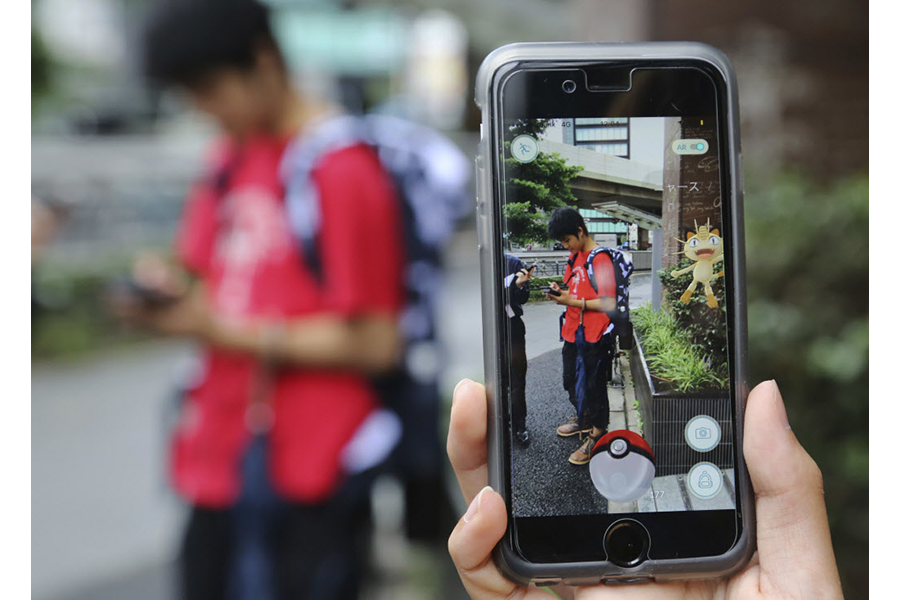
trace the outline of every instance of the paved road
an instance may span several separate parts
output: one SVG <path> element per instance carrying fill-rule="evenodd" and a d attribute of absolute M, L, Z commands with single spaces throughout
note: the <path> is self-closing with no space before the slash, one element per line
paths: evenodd
<path fill-rule="evenodd" d="M 75 363 L 42 364 L 32 370 L 32 585 L 34 598 L 58 598 L 71 596 L 102 581 L 113 581 L 134 573 L 141 590 L 161 585 L 147 571 L 148 565 L 159 565 L 172 558 L 183 513 L 180 505 L 167 489 L 165 473 L 165 413 L 174 388 L 189 362 L 190 348 L 184 343 L 160 342 L 98 355 Z"/>
<path fill-rule="evenodd" d="M 561 359 L 559 353 L 551 351 L 529 361 L 526 383 L 526 401 L 528 408 L 527 426 L 531 437 L 531 444 L 525 449 L 515 447 L 513 451 L 513 485 L 514 513 L 518 516 L 550 516 L 607 513 L 607 501 L 593 488 L 587 467 L 569 464 L 567 458 L 578 446 L 580 442 L 577 436 L 562 438 L 555 433 L 556 426 L 575 414 L 561 383 Z"/>
<path fill-rule="evenodd" d="M 531 437 L 531 443 L 525 450 L 517 446 L 513 452 L 513 478 L 514 512 L 520 516 L 572 515 L 614 512 L 629 512 L 629 507 L 608 501 L 593 488 L 587 467 L 572 465 L 567 458 L 581 443 L 576 436 L 562 438 L 556 434 L 555 428 L 575 414 L 562 385 L 562 363 L 560 351 L 548 352 L 529 360 L 526 381 L 526 400 L 528 408 L 527 426 Z M 634 398 L 627 361 L 621 360 L 616 368 L 624 383 L 623 388 L 612 385 L 608 388 L 610 404 L 610 431 L 624 429 L 640 433 L 639 418 L 634 405 Z"/>

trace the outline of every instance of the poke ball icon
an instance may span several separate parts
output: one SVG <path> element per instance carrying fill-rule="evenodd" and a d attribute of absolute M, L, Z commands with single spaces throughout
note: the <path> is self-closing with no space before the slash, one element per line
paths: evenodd
<path fill-rule="evenodd" d="M 592 482 L 598 492 L 609 500 L 616 502 L 630 502 L 636 500 L 649 489 L 655 475 L 655 460 L 651 447 L 642 436 L 627 430 L 614 430 L 599 438 L 592 451 L 592 457 L 589 463 L 589 469 Z"/>

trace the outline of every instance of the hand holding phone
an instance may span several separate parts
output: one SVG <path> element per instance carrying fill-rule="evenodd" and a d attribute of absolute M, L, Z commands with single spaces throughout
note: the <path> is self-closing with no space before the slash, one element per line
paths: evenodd
<path fill-rule="evenodd" d="M 568 291 L 561 288 L 557 282 L 551 282 L 548 290 L 546 293 L 546 297 L 559 305 L 568 305 L 570 297 L 570 295 Z"/>
<path fill-rule="evenodd" d="M 152 313 L 158 313 L 175 305 L 188 294 L 189 283 L 187 275 L 179 268 L 163 257 L 152 252 L 143 252 L 136 257 L 128 274 L 114 278 L 106 285 L 106 297 L 112 311 L 121 318 L 128 321 L 142 322 L 147 320 Z"/>
<path fill-rule="evenodd" d="M 824 498 L 821 492 L 821 477 L 813 460 L 802 447 L 790 428 L 783 425 L 787 419 L 782 398 L 774 380 L 757 385 L 748 399 L 746 427 L 747 464 L 758 497 L 764 500 L 757 512 L 760 524 L 769 534 L 759 545 L 759 566 L 713 581 L 684 581 L 661 586 L 651 583 L 644 587 L 647 596 L 672 599 L 698 596 L 726 596 L 729 590 L 760 590 L 763 577 L 767 583 L 768 598 L 779 598 L 792 595 L 814 598 L 841 598 L 842 594 L 831 542 Z M 530 597 L 539 590 L 515 583 L 504 576 L 491 556 L 492 549 L 501 541 L 508 523 L 507 508 L 502 496 L 489 487 L 486 468 L 488 416 L 485 387 L 465 379 L 455 388 L 447 449 L 459 486 L 469 508 L 449 538 L 449 552 L 471 597 L 476 600 L 497 600 L 515 596 Z M 612 589 L 605 585 L 582 590 L 583 598 L 607 598 Z M 803 519 L 785 520 L 785 515 L 803 514 Z M 807 574 L 798 579 L 798 571 Z"/>
<path fill-rule="evenodd" d="M 161 308 L 178 301 L 180 297 L 145 285 L 130 276 L 123 276 L 112 279 L 107 285 L 107 295 L 114 301 L 132 302 L 140 304 L 148 308 Z"/>
<path fill-rule="evenodd" d="M 557 297 L 561 296 L 561 292 L 559 290 L 549 286 L 545 286 L 540 289 L 544 294 Z"/>
<path fill-rule="evenodd" d="M 537 265 L 533 264 L 518 271 L 515 282 L 517 286 L 521 288 L 527 282 L 532 278 L 535 269 Z"/>

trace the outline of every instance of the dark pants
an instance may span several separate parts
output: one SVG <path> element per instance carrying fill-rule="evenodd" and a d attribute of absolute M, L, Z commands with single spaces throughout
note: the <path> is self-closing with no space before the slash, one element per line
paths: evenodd
<path fill-rule="evenodd" d="M 587 343 L 584 352 L 584 360 L 586 371 L 586 385 L 584 402 L 583 423 L 587 426 L 591 426 L 606 430 L 609 424 L 609 402 L 607 389 L 609 368 L 611 361 L 611 343 L 609 335 L 604 335 L 597 343 Z M 569 396 L 570 401 L 577 411 L 577 402 L 575 384 L 577 351 L 576 344 L 566 341 L 562 347 L 563 367 L 563 385 Z"/>
<path fill-rule="evenodd" d="M 273 514 L 271 525 L 263 531 L 272 583 L 276 598 L 287 600 L 349 600 L 358 598 L 366 560 L 370 526 L 369 494 L 374 473 L 366 472 L 348 478 L 332 498 L 323 504 L 309 505 L 282 502 Z M 247 559 L 238 551 L 241 521 L 236 509 L 215 509 L 192 507 L 181 551 L 179 572 L 181 596 L 184 600 L 231 600 L 239 595 L 235 582 L 235 573 Z"/>
<path fill-rule="evenodd" d="M 510 384 L 511 416 L 514 432 L 522 432 L 526 430 L 526 423 L 527 411 L 525 387 L 526 389 L 527 359 L 525 345 L 525 326 L 521 317 L 512 317 L 510 321 L 511 344 L 510 351 Z"/>

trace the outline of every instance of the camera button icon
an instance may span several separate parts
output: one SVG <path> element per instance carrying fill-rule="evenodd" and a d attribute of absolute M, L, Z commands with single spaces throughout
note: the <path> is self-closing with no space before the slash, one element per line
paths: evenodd
<path fill-rule="evenodd" d="M 690 420 L 686 425 L 684 433 L 687 444 L 693 449 L 699 452 L 708 452 L 714 449 L 719 443 L 721 439 L 721 430 L 716 420 L 706 415 L 697 415 Z"/>

